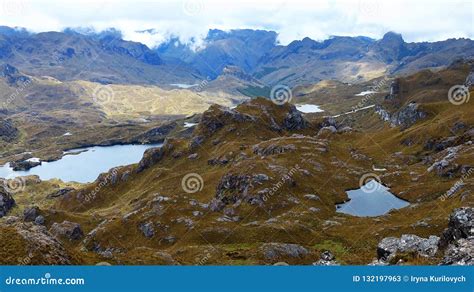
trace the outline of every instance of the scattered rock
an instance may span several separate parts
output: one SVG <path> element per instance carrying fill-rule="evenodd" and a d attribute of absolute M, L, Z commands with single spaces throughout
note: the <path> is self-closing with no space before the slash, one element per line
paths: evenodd
<path fill-rule="evenodd" d="M 45 220 L 44 216 L 40 215 L 36 217 L 34 221 L 36 223 L 34 224 L 40 225 L 44 225 L 45 221 Z"/>
<path fill-rule="evenodd" d="M 275 144 L 271 144 L 266 146 L 262 146 L 261 143 L 260 144 L 254 145 L 253 148 L 253 153 L 260 156 L 266 156 L 271 155 L 280 154 L 288 152 L 296 151 L 296 146 L 292 144 L 280 145 Z"/>
<path fill-rule="evenodd" d="M 190 154 L 188 157 L 188 159 L 193 160 L 197 159 L 198 158 L 198 154 L 196 153 L 192 153 L 194 154 Z"/>
<path fill-rule="evenodd" d="M 389 237 L 385 238 L 378 244 L 377 251 L 377 255 L 378 259 L 384 261 L 389 262 L 399 253 L 414 252 L 421 256 L 427 257 L 431 257 L 435 255 L 438 249 L 439 237 L 435 236 L 431 236 L 428 238 L 422 238 L 415 235 L 407 234 L 403 234 L 401 238 Z"/>
<path fill-rule="evenodd" d="M 25 246 L 25 250 L 29 252 L 22 258 L 10 257 L 2 258 L 2 264 L 17 265 L 69 265 L 73 264 L 72 259 L 60 241 L 53 237 L 51 233 L 47 231 L 44 226 L 36 225 L 30 222 L 23 222 L 19 220 L 11 220 L 13 221 L 0 223 L 0 232 L 3 236 L 12 237 L 20 237 L 18 238 Z M 12 254 L 10 255 L 18 254 L 18 248 L 20 247 L 15 244 L 2 245 L 2 254 Z"/>
<path fill-rule="evenodd" d="M 34 206 L 25 209 L 23 215 L 23 220 L 27 222 L 30 222 L 35 220 L 38 215 L 39 217 L 39 213 L 40 209 L 36 206 Z"/>
<path fill-rule="evenodd" d="M 18 136 L 19 132 L 17 128 L 15 127 L 11 121 L 7 120 L 0 119 L 0 139 L 6 142 L 11 142 L 15 140 Z"/>
<path fill-rule="evenodd" d="M 37 161 L 26 160 L 22 161 L 18 161 L 10 162 L 10 167 L 12 167 L 13 171 L 26 171 L 30 169 L 39 165 L 41 165 L 41 161 Z"/>
<path fill-rule="evenodd" d="M 309 253 L 307 249 L 301 246 L 296 244 L 278 243 L 267 243 L 262 245 L 261 249 L 263 253 L 263 255 L 266 260 L 273 261 L 280 259 L 289 258 L 304 258 Z"/>
<path fill-rule="evenodd" d="M 0 218 L 4 216 L 12 209 L 15 204 L 15 202 L 13 198 L 9 192 L 2 186 L 0 186 Z"/>
<path fill-rule="evenodd" d="M 318 131 L 317 136 L 320 136 L 329 134 L 333 134 L 337 132 L 337 131 L 336 127 L 332 126 L 326 126 L 328 127 L 323 127 Z"/>
<path fill-rule="evenodd" d="M 55 192 L 48 195 L 47 194 L 47 198 L 56 198 L 64 196 L 69 193 L 75 190 L 75 189 L 71 187 L 67 187 L 65 188 L 59 189 L 59 190 Z"/>
<path fill-rule="evenodd" d="M 305 197 L 303 198 L 310 200 L 316 201 L 320 201 L 320 197 L 318 195 L 312 194 L 307 194 L 303 196 Z"/>
<path fill-rule="evenodd" d="M 456 241 L 460 239 L 474 236 L 474 208 L 470 207 L 463 207 L 454 210 L 451 214 L 449 218 L 448 228 L 443 231 L 440 242 L 440 247 L 444 248 L 450 243 Z"/>
<path fill-rule="evenodd" d="M 329 251 L 325 250 L 327 251 L 322 252 L 318 261 L 313 263 L 313 265 L 318 266 L 332 266 L 339 265 L 336 260 L 335 256 Z"/>
<path fill-rule="evenodd" d="M 72 222 L 68 221 L 64 221 L 61 223 L 55 223 L 51 226 L 50 231 L 52 234 L 58 237 L 64 237 L 69 239 L 70 240 L 78 240 L 84 236 L 83 232 L 80 225 L 77 223 Z"/>
<path fill-rule="evenodd" d="M 454 243 L 449 245 L 445 252 L 444 257 L 440 265 L 465 265 L 474 266 L 474 237 L 470 237 L 466 239 L 463 238 Z"/>
<path fill-rule="evenodd" d="M 154 229 L 153 224 L 152 222 L 148 222 L 139 225 L 139 229 L 141 230 L 145 237 L 150 238 L 152 238 L 153 237 L 155 233 Z"/>
<path fill-rule="evenodd" d="M 302 114 L 300 111 L 298 111 L 294 105 L 290 105 L 290 109 L 283 122 L 283 127 L 287 130 L 299 130 L 304 129 L 307 127 L 307 123 Z"/>

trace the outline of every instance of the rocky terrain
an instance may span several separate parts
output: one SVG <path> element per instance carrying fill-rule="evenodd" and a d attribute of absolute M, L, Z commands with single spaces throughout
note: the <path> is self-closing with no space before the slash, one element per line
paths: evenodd
<path fill-rule="evenodd" d="M 0 165 L 9 161 L 14 170 L 26 170 L 62 157 L 65 150 L 86 146 L 163 142 L 163 147 L 147 149 L 139 163 L 115 167 L 86 184 L 51 179 L 44 182 L 36 176 L 0 180 L 0 264 L 23 265 L 77 264 L 242 265 L 472 265 L 474 254 L 473 216 L 474 108 L 470 99 L 474 77 L 474 44 L 470 39 L 453 39 L 432 43 L 406 43 L 400 34 L 389 32 L 380 41 L 364 37 L 334 37 L 320 42 L 306 38 L 285 45 L 278 45 L 276 32 L 260 30 L 210 30 L 202 47 L 196 49 L 174 37 L 155 48 L 122 39 L 121 33 L 112 29 L 99 33 L 67 29 L 62 32 L 32 33 L 19 28 L 0 27 Z M 359 217 L 339 212 L 337 206 L 350 200 L 346 191 L 361 188 L 368 176 L 410 205 L 376 217 Z M 276 103 L 272 91 L 283 84 L 287 90 L 288 102 Z M 323 112 L 303 113 L 295 105 L 318 105 Z"/>
<path fill-rule="evenodd" d="M 246 101 L 234 108 L 213 104 L 201 115 L 192 117 L 199 125 L 183 134 L 174 123 L 144 131 L 140 137 L 159 135 L 166 138 L 162 147 L 148 149 L 139 163 L 115 168 L 101 175 L 92 184 L 69 184 L 54 180 L 42 181 L 33 176 L 23 180 L 24 188 L 16 192 L 6 186 L 1 192 L 0 261 L 4 264 L 111 264 L 222 265 L 288 264 L 319 265 L 473 265 L 474 180 L 472 174 L 474 159 L 474 108 L 471 102 L 455 105 L 448 98 L 448 90 L 455 85 L 464 84 L 474 67 L 471 61 L 459 61 L 440 71 L 422 71 L 408 76 L 391 79 L 368 100 L 363 96 L 350 97 L 352 105 L 373 101 L 373 107 L 345 115 L 303 114 L 292 104 L 277 105 L 268 99 L 258 98 Z M 410 206 L 375 217 L 359 217 L 337 212 L 336 205 L 348 199 L 346 191 L 360 187 L 360 179 L 368 174 L 379 181 Z M 320 98 L 321 84 L 300 88 L 297 98 L 309 101 Z M 368 84 L 350 85 L 334 83 L 335 91 L 345 92 L 348 98 Z M 346 108 L 345 96 L 340 96 L 330 113 Z M 2 185 L 9 186 L 15 182 L 6 180 Z"/>

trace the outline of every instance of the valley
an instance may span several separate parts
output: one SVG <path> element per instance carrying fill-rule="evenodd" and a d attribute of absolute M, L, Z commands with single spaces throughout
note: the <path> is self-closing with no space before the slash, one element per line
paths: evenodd
<path fill-rule="evenodd" d="M 405 43 L 400 35 L 388 32 L 380 41 L 361 37 L 335 37 L 325 41 L 300 40 L 285 46 L 275 45 L 276 34 L 268 31 L 237 30 L 226 32 L 211 29 L 207 37 L 208 47 L 194 52 L 182 44 L 169 42 L 152 49 L 138 43 L 126 41 L 111 33 L 84 35 L 73 32 L 31 34 L 3 28 L 0 55 L 0 164 L 13 163 L 28 175 L 0 180 L 0 260 L 1 264 L 66 265 L 407 265 L 473 265 L 474 179 L 472 175 L 474 160 L 474 114 L 472 80 L 474 75 L 473 40 L 454 39 L 433 43 Z M 58 175 L 39 176 L 34 173 L 55 164 Z M 79 68 L 90 58 L 97 59 L 87 70 Z M 451 95 L 453 86 L 462 86 L 460 95 Z M 275 88 L 288 89 L 282 96 L 275 96 Z M 88 152 L 66 153 L 89 146 Z M 84 176 L 66 176 L 68 170 Z M 54 62 L 51 51 L 62 56 Z M 60 51 L 57 43 L 66 45 Z"/>

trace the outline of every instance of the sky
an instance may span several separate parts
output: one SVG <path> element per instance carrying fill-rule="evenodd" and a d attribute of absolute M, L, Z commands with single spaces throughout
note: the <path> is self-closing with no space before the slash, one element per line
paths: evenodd
<path fill-rule="evenodd" d="M 135 0 L 112 1 L 108 0 L 60 0 L 41 1 L 27 0 L 0 0 L 0 25 L 15 27 L 24 27 L 33 32 L 60 31 L 68 27 L 73 28 L 81 27 L 100 31 L 110 28 L 116 28 L 122 32 L 124 39 L 141 42 L 150 47 L 156 46 L 173 36 L 178 37 L 184 43 L 199 47 L 208 30 L 213 28 L 225 30 L 245 28 L 272 30 L 278 32 L 278 43 L 285 45 L 292 41 L 308 37 L 317 40 L 324 40 L 333 35 L 346 36 L 357 36 L 361 35 L 379 39 L 388 31 L 394 31 L 402 34 L 405 40 L 411 42 L 444 40 L 448 38 L 474 38 L 474 0 L 397 0 L 323 0 L 319 1 L 287 0 L 238 0 L 157 0 L 153 1 Z"/>

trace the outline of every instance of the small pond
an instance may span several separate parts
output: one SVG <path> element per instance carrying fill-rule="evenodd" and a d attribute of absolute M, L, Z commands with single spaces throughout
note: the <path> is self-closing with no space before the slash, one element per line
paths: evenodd
<path fill-rule="evenodd" d="M 311 104 L 297 104 L 296 107 L 300 112 L 307 113 L 313 113 L 322 112 L 325 110 L 322 110 L 319 106 Z"/>
<path fill-rule="evenodd" d="M 26 171 L 14 171 L 6 164 L 0 167 L 0 177 L 10 179 L 20 176 L 33 175 L 37 175 L 43 180 L 57 178 L 67 182 L 73 181 L 77 182 L 86 183 L 94 181 L 100 173 L 106 172 L 110 169 L 114 167 L 136 163 L 140 161 L 145 150 L 152 147 L 158 147 L 163 144 L 148 144 L 146 145 L 136 144 L 130 145 L 97 146 L 84 148 L 73 149 L 64 153 L 67 154 L 57 161 L 49 162 L 44 162 L 40 165 L 32 168 Z"/>
<path fill-rule="evenodd" d="M 398 209 L 403 208 L 409 205 L 409 203 L 397 197 L 388 191 L 389 189 L 375 180 L 371 180 L 359 189 L 347 191 L 347 194 L 350 200 L 336 206 L 338 212 L 361 217 L 373 217 L 383 215 L 387 213 L 392 209 Z"/>

